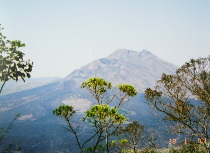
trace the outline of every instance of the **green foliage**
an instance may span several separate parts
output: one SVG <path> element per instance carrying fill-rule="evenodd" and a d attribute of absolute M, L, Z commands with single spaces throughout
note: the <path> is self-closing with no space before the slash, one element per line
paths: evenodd
<path fill-rule="evenodd" d="M 118 105 L 116 105 L 116 108 L 120 108 L 124 103 L 125 102 L 129 100 L 129 98 L 133 97 L 138 94 L 137 93 L 136 89 L 131 85 L 126 84 L 122 84 L 115 87 L 113 87 L 111 82 L 105 81 L 104 79 L 100 78 L 91 78 L 86 81 L 82 83 L 81 88 L 86 88 L 92 95 L 95 99 L 99 105 L 104 104 L 111 104 L 114 100 L 118 100 Z"/>
<path fill-rule="evenodd" d="M 139 121 L 134 121 L 130 123 L 124 128 L 120 130 L 122 131 L 119 131 L 123 134 L 126 134 L 130 136 L 136 136 L 134 137 L 138 138 L 142 135 L 144 128 L 145 127 L 141 125 L 137 122 Z"/>
<path fill-rule="evenodd" d="M 97 139 L 96 137 L 97 142 L 95 146 L 93 147 L 94 149 L 92 150 L 96 150 L 98 147 L 98 145 L 102 145 L 103 147 L 103 143 L 101 143 L 105 140 L 106 141 L 105 145 L 108 153 L 109 151 L 110 145 L 111 145 L 109 141 L 109 137 L 113 135 L 113 131 L 114 131 L 120 126 L 118 125 L 125 123 L 123 122 L 129 120 L 123 115 L 119 115 L 118 110 L 117 108 L 111 107 L 108 105 L 94 105 L 87 111 L 84 120 L 88 121 L 94 125 L 95 129 L 100 136 Z"/>
<path fill-rule="evenodd" d="M 87 88 L 96 100 L 97 100 L 98 104 L 102 104 L 100 100 L 104 93 L 105 94 L 110 88 L 111 90 L 112 86 L 111 82 L 106 81 L 101 78 L 91 78 L 89 79 L 85 82 L 82 83 L 81 88 Z"/>
<path fill-rule="evenodd" d="M 145 91 L 145 95 L 146 99 L 150 100 L 151 101 L 161 97 L 162 96 L 162 92 L 161 91 L 153 90 L 149 88 L 148 87 Z"/>
<path fill-rule="evenodd" d="M 3 82 L 1 86 L 0 92 L 2 91 L 3 87 L 7 81 L 11 79 L 17 81 L 20 77 L 24 82 L 26 77 L 29 78 L 30 78 L 30 72 L 32 71 L 33 63 L 33 61 L 31 64 L 30 60 L 25 61 L 23 58 L 25 54 L 17 49 L 20 49 L 18 48 L 25 47 L 25 44 L 18 40 L 10 41 L 11 40 L 6 40 L 6 37 L 2 35 L 2 30 L 4 29 L 0 27 L 0 81 Z"/>
<path fill-rule="evenodd" d="M 127 144 L 129 141 L 126 139 L 122 139 L 124 140 L 119 140 L 119 143 L 122 144 Z"/>
<path fill-rule="evenodd" d="M 132 85 L 124 84 L 120 84 L 122 85 L 118 85 L 120 91 L 124 92 L 125 93 L 129 96 L 132 97 L 136 96 L 138 92 L 136 90 Z"/>
<path fill-rule="evenodd" d="M 119 110 L 113 107 L 111 107 L 107 105 L 95 105 L 89 109 L 86 113 L 86 117 L 83 119 L 87 120 L 87 118 L 94 118 L 94 120 L 98 122 L 103 121 L 101 122 L 106 122 L 106 124 L 110 124 L 121 123 L 121 125 L 124 121 L 129 120 L 123 115 L 119 115 L 118 111 Z"/>
<path fill-rule="evenodd" d="M 145 92 L 145 96 L 150 106 L 161 113 L 160 117 L 167 123 L 172 127 L 171 131 L 175 133 L 182 133 L 191 136 L 203 137 L 209 140 L 210 136 L 209 134 L 210 128 L 210 67 L 210 62 L 209 58 L 200 58 L 195 60 L 193 59 L 185 63 L 182 67 L 178 69 L 174 75 L 169 75 L 163 74 L 161 78 L 157 83 L 157 85 L 154 90 L 148 88 Z"/>
<path fill-rule="evenodd" d="M 75 110 L 74 110 L 73 106 L 66 105 L 62 105 L 60 106 L 54 110 L 53 109 L 53 114 L 62 118 L 66 120 L 64 121 L 66 121 L 69 128 L 69 131 L 74 134 L 74 135 L 76 139 L 76 141 L 80 150 L 81 150 L 82 153 L 83 151 L 83 147 L 81 145 L 76 131 L 78 130 L 73 128 L 75 127 L 71 124 L 74 124 L 70 121 L 72 116 L 75 114 Z"/>
<path fill-rule="evenodd" d="M 17 81 L 19 80 L 17 79 L 23 79 L 21 80 L 25 81 L 25 78 L 29 78 L 31 77 L 30 72 L 32 71 L 33 63 L 28 60 L 25 61 L 23 58 L 25 54 L 23 52 L 19 51 L 19 48 L 24 47 L 25 47 L 25 44 L 18 40 L 10 41 L 11 40 L 6 40 L 6 36 L 3 36 L 2 31 L 3 29 L 0 24 L 0 83 L 1 81 L 0 89 L 0 93 L 1 93 L 6 82 L 11 79 Z M 0 135 L 0 146 L 2 143 L 4 138 L 10 129 L 12 129 L 13 125 L 13 123 L 20 115 L 21 114 L 17 114 L 15 118 L 13 120 L 5 130 L 1 129 L 0 132 L 3 135 Z M 13 145 L 9 145 L 4 151 L 5 152 L 11 152 L 11 149 L 14 148 Z M 17 146 L 16 146 L 16 151 L 19 151 L 21 147 Z"/>
<path fill-rule="evenodd" d="M 118 150 L 121 151 L 122 149 L 125 150 L 131 150 L 135 153 L 137 152 L 137 146 L 140 142 L 141 138 L 142 140 L 143 129 L 144 131 L 144 126 L 141 125 L 137 122 L 139 121 L 134 121 L 130 123 L 124 127 L 120 127 L 116 132 L 115 135 L 117 135 L 118 139 L 121 141 L 126 140 L 126 144 L 125 142 L 124 145 L 119 144 L 118 146 Z"/>
<path fill-rule="evenodd" d="M 105 151 L 105 147 L 101 145 L 97 145 L 96 147 L 86 147 L 85 150 L 89 152 L 96 152 L 94 151 L 104 152 Z"/>
<path fill-rule="evenodd" d="M 154 149 L 150 149 L 146 148 L 144 149 L 139 151 L 138 153 L 159 153 Z"/>
<path fill-rule="evenodd" d="M 112 140 L 110 143 L 110 147 L 112 148 L 112 152 L 117 152 L 130 153 L 133 151 L 129 150 L 128 150 L 126 146 L 130 143 L 129 142 L 127 139 L 120 139 L 122 140 L 119 139 L 117 140 Z"/>
<path fill-rule="evenodd" d="M 57 116 L 59 116 L 65 119 L 69 118 L 76 112 L 72 109 L 74 109 L 73 106 L 66 105 L 62 105 L 57 108 L 58 109 L 53 110 L 53 114 Z"/>
<path fill-rule="evenodd" d="M 82 83 L 81 88 L 86 88 L 84 87 L 91 89 L 89 90 L 94 90 L 95 92 L 99 92 L 101 94 L 105 93 L 107 91 L 106 88 L 109 89 L 111 89 L 112 85 L 111 82 L 105 81 L 104 79 L 100 78 L 91 78 L 89 79 L 88 80 L 88 81 Z"/>
<path fill-rule="evenodd" d="M 126 84 L 113 87 L 111 82 L 109 82 L 101 78 L 91 78 L 86 81 L 82 83 L 81 88 L 86 88 L 92 95 L 96 101 L 98 105 L 93 105 L 86 113 L 85 118 L 84 116 L 83 121 L 87 121 L 94 129 L 93 131 L 94 133 L 92 136 L 82 143 L 78 137 L 77 132 L 79 126 L 75 129 L 70 119 L 75 112 L 72 106 L 63 105 L 54 110 L 53 109 L 53 114 L 61 117 L 66 120 L 70 130 L 75 136 L 79 147 L 81 152 L 87 151 L 92 152 L 104 152 L 106 149 L 107 153 L 113 145 L 109 139 L 110 137 L 115 138 L 114 134 L 119 127 L 126 121 L 128 120 L 123 114 L 119 114 L 118 110 L 122 106 L 124 102 L 129 100 L 130 97 L 134 97 L 137 93 L 136 89 L 132 86 Z M 121 145 L 125 145 L 127 142 L 127 140 L 123 139 L 117 142 Z M 115 107 L 110 107 L 110 104 L 115 100 Z M 85 147 L 88 142 L 92 142 L 92 146 Z M 116 105 L 116 101 L 118 101 L 117 103 Z"/>

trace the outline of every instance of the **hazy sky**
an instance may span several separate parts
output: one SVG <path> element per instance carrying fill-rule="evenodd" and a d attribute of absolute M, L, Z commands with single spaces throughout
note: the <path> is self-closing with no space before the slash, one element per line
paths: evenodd
<path fill-rule="evenodd" d="M 139 51 L 145 49 L 165 60 L 177 65 L 182 65 L 191 58 L 205 57 L 210 54 L 210 0 L 73 0 L 0 0 L 0 24 L 5 28 L 3 33 L 10 40 L 20 40 L 27 45 L 22 51 L 26 53 L 26 58 L 31 59 L 34 63 L 32 77 L 45 77 L 54 76 L 65 77 L 74 70 L 96 59 L 106 57 L 115 50 L 122 48 Z"/>

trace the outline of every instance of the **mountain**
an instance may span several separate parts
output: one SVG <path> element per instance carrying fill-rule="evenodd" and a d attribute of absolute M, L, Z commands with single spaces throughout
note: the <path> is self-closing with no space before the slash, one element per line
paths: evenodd
<path fill-rule="evenodd" d="M 68 131 L 64 130 L 65 122 L 57 117 L 52 115 L 52 110 L 60 105 L 65 104 L 71 105 L 76 109 L 77 113 L 76 117 L 78 121 L 84 116 L 84 112 L 92 105 L 96 103 L 89 93 L 84 89 L 80 88 L 81 83 L 91 77 L 101 77 L 115 84 L 125 83 L 132 84 L 141 92 L 134 98 L 123 108 L 131 120 L 139 120 L 142 125 L 149 126 L 156 126 L 160 123 L 155 122 L 148 111 L 149 109 L 146 103 L 144 103 L 144 97 L 143 92 L 145 88 L 153 86 L 158 79 L 160 79 L 162 73 L 170 74 L 175 72 L 176 66 L 160 59 L 148 51 L 144 50 L 139 52 L 124 49 L 115 51 L 114 53 L 105 58 L 94 61 L 71 73 L 66 78 L 57 80 L 42 86 L 37 87 L 32 89 L 1 96 L 0 97 L 0 125 L 5 129 L 16 114 L 21 113 L 21 117 L 14 123 L 14 127 L 4 139 L 5 144 L 18 144 L 23 148 L 22 152 L 37 152 L 41 153 L 54 152 L 76 152 L 74 148 L 75 143 L 74 138 Z M 80 133 L 84 138 L 88 129 Z"/>
<path fill-rule="evenodd" d="M 125 83 L 134 85 L 142 93 L 146 88 L 154 86 L 157 80 L 161 77 L 162 73 L 172 74 L 178 67 L 163 60 L 162 60 L 148 51 L 144 50 L 140 52 L 129 50 L 123 49 L 119 49 L 121 50 L 117 50 L 106 58 L 99 59 L 88 64 L 77 70 L 76 70 L 65 78 L 71 80 L 83 81 L 91 77 L 101 77 L 116 84 L 120 84 Z"/>

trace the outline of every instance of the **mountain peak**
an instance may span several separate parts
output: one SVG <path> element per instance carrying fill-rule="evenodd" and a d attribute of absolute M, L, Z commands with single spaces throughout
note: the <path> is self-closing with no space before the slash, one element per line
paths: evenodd
<path fill-rule="evenodd" d="M 139 55 L 141 57 L 156 57 L 156 56 L 147 50 L 142 50 Z"/>
<path fill-rule="evenodd" d="M 139 53 L 139 52 L 131 50 L 123 49 L 119 49 L 115 51 L 107 57 L 107 59 L 112 60 L 124 61 L 131 60 L 133 58 L 134 58 L 138 57 Z"/>
<path fill-rule="evenodd" d="M 145 49 L 141 51 L 140 54 L 153 54 L 147 50 L 146 51 Z"/>
<path fill-rule="evenodd" d="M 134 58 L 149 57 L 156 57 L 156 56 L 147 50 L 142 50 L 141 52 L 125 49 L 119 49 L 115 51 L 114 52 L 106 58 L 111 59 L 118 59 L 122 60 L 123 59 L 127 59 L 128 57 L 130 58 Z"/>
<path fill-rule="evenodd" d="M 124 49 L 118 49 L 108 56 L 108 57 L 97 60 L 94 61 L 73 72 L 68 76 L 67 75 L 67 79 L 73 79 L 84 80 L 91 77 L 101 77 L 109 81 L 114 82 L 117 84 L 125 83 L 134 85 L 140 91 L 144 91 L 146 88 L 154 86 L 157 80 L 161 77 L 162 73 L 165 73 L 170 74 L 174 73 L 177 67 L 172 64 L 171 64 L 160 59 L 156 56 L 150 52 L 146 50 L 143 50 L 140 52 Z"/>
<path fill-rule="evenodd" d="M 122 54 L 120 55 L 125 54 L 134 54 L 138 52 L 136 51 L 125 49 L 118 49 L 114 51 L 111 55 Z"/>

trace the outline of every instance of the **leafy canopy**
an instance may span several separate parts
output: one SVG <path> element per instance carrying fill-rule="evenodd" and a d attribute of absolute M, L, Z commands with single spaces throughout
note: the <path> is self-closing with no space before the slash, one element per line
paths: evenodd
<path fill-rule="evenodd" d="M 10 41 L 11 40 L 6 40 L 6 38 L 2 33 L 3 28 L 2 28 L 0 24 L 0 80 L 2 83 L 1 87 L 0 92 L 2 91 L 3 87 L 7 81 L 11 79 L 17 81 L 18 81 L 19 78 L 25 81 L 25 78 L 30 78 L 30 73 L 32 70 L 33 64 L 34 63 L 29 61 L 31 60 L 24 60 L 23 58 L 25 54 L 18 49 L 25 46 L 25 44 L 18 40 Z"/>
<path fill-rule="evenodd" d="M 75 112 L 73 106 L 66 105 L 62 105 L 60 106 L 54 110 L 53 109 L 53 114 L 57 116 L 60 116 L 62 118 L 67 119 L 71 117 Z"/>
<path fill-rule="evenodd" d="M 85 119 L 88 118 L 93 118 L 98 121 L 104 121 L 108 124 L 110 124 L 121 123 L 121 125 L 124 121 L 129 120 L 123 115 L 119 115 L 118 111 L 119 110 L 113 107 L 108 106 L 110 105 L 95 105 L 93 106 L 86 112 L 86 116 Z"/>
<path fill-rule="evenodd" d="M 115 87 L 113 87 L 112 83 L 105 80 L 101 78 L 91 78 L 86 81 L 82 83 L 81 88 L 86 88 L 92 95 L 95 99 L 99 105 L 104 104 L 108 104 L 108 105 L 114 101 L 114 100 L 118 99 L 119 102 L 118 103 L 117 108 L 121 107 L 126 100 L 127 99 L 128 101 L 130 97 L 132 97 L 136 96 L 138 92 L 136 90 L 132 85 L 126 84 L 121 84 Z"/>
<path fill-rule="evenodd" d="M 125 93 L 129 96 L 132 97 L 136 96 L 138 92 L 136 90 L 132 85 L 126 84 L 122 84 L 118 85 L 120 91 L 124 92 Z"/>

